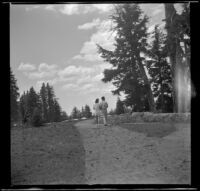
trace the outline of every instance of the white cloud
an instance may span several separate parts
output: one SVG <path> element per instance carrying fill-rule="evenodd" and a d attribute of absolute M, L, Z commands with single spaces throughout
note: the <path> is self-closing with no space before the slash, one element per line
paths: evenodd
<path fill-rule="evenodd" d="M 58 75 L 63 77 L 66 76 L 80 75 L 83 74 L 89 74 L 93 72 L 93 68 L 87 67 L 78 66 L 78 67 L 73 65 L 69 65 L 71 66 L 68 66 L 64 69 L 59 71 L 58 74 Z"/>
<path fill-rule="evenodd" d="M 57 65 L 49 65 L 45 63 L 41 63 L 38 67 L 38 70 L 34 72 L 30 72 L 30 71 L 26 73 L 25 74 L 29 77 L 27 78 L 34 79 L 40 79 L 48 77 L 52 77 L 56 75 L 57 71 Z"/>
<path fill-rule="evenodd" d="M 65 5 L 64 6 L 64 7 L 60 9 L 60 12 L 64 14 L 71 15 L 75 14 L 79 14 L 80 12 L 79 6 L 81 5 L 77 4 L 67 4 Z"/>
<path fill-rule="evenodd" d="M 55 6 L 56 5 L 49 5 L 45 6 L 45 9 L 48 10 L 52 11 L 56 11 Z"/>
<path fill-rule="evenodd" d="M 97 19 L 93 19 L 93 21 L 88 23 L 82 24 L 84 25 L 80 25 L 79 24 L 78 29 L 82 30 L 86 30 L 91 29 L 99 25 L 100 24 L 100 20 L 98 17 Z"/>
<path fill-rule="evenodd" d="M 24 64 L 23 62 L 19 65 L 18 70 L 25 71 L 31 71 L 36 69 L 36 68 L 33 64 L 27 63 Z"/>
<path fill-rule="evenodd" d="M 44 10 L 55 11 L 59 12 L 66 15 L 71 15 L 86 14 L 94 12 L 96 12 L 100 14 L 106 13 L 110 11 L 112 11 L 111 10 L 113 6 L 112 4 L 69 4 L 59 5 L 50 4 L 46 5 L 27 5 L 25 9 L 27 11 L 28 11 L 39 8 L 43 8 Z"/>
<path fill-rule="evenodd" d="M 83 75 L 85 76 L 81 76 L 79 79 L 78 77 L 77 84 L 81 85 L 80 84 L 88 83 L 92 81 L 92 76 L 90 75 Z"/>
<path fill-rule="evenodd" d="M 93 4 L 93 6 L 92 4 L 93 8 L 97 9 L 100 13 L 103 13 L 108 12 L 112 10 L 113 6 L 112 4 Z"/>
<path fill-rule="evenodd" d="M 81 90 L 85 90 L 93 88 L 95 86 L 93 84 L 89 83 L 90 84 L 86 84 L 81 87 Z"/>
<path fill-rule="evenodd" d="M 54 71 L 57 67 L 57 65 L 49 65 L 45 63 L 41 63 L 38 68 L 39 72 L 41 72 Z"/>
<path fill-rule="evenodd" d="M 69 84 L 66 84 L 62 86 L 62 89 L 65 90 L 77 90 L 79 88 L 77 84 L 71 84 L 73 83 Z"/>
<path fill-rule="evenodd" d="M 97 47 L 96 44 L 98 44 L 102 46 L 104 48 L 109 50 L 113 50 L 114 49 L 114 45 L 113 45 L 116 32 L 111 31 L 112 25 L 113 24 L 111 20 L 102 20 L 97 26 L 96 24 L 97 31 L 91 36 L 89 41 L 86 41 L 80 51 L 80 54 L 73 57 L 73 59 L 79 59 L 87 61 L 102 61 L 101 57 L 100 56 L 97 51 Z"/>
<path fill-rule="evenodd" d="M 102 80 L 104 76 L 102 72 L 99 74 L 98 74 L 92 78 L 93 83 L 94 82 L 98 82 Z"/>
<path fill-rule="evenodd" d="M 25 8 L 26 11 L 31 11 L 31 10 L 40 8 L 40 6 L 38 5 L 27 5 Z"/>
<path fill-rule="evenodd" d="M 79 14 L 85 14 L 93 12 L 104 13 L 111 11 L 112 7 L 112 4 L 68 4 L 64 5 L 64 7 L 60 9 L 60 12 L 64 14 L 70 15 Z"/>

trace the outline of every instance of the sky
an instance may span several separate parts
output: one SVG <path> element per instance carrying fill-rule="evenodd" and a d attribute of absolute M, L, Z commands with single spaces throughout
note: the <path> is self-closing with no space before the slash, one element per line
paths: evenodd
<path fill-rule="evenodd" d="M 96 42 L 108 50 L 113 50 L 113 46 L 115 34 L 109 29 L 114 25 L 108 16 L 112 14 L 113 4 L 35 4 L 31 5 L 25 4 L 21 5 L 11 4 L 10 7 L 10 62 L 11 68 L 16 78 L 20 94 L 28 90 L 33 86 L 37 92 L 40 90 L 41 84 L 49 82 L 54 88 L 55 94 L 63 110 L 70 114 L 74 106 L 79 109 L 87 104 L 92 109 L 95 99 L 104 96 L 107 101 L 109 106 L 108 110 L 115 109 L 117 97 L 110 92 L 116 88 L 110 83 L 105 83 L 101 81 L 104 69 L 112 68 L 110 64 L 103 61 L 97 52 Z M 140 4 L 142 11 L 149 17 L 148 32 L 152 32 L 156 23 L 164 27 L 164 4 Z M 180 5 L 176 4 L 177 11 L 180 11 Z"/>

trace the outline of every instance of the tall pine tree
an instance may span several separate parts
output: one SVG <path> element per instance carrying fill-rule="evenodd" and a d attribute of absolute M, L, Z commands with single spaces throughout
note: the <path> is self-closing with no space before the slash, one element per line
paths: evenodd
<path fill-rule="evenodd" d="M 168 52 L 167 54 L 166 43 L 166 35 L 160 30 L 156 24 L 153 34 L 153 41 L 150 49 L 148 55 L 151 59 L 146 61 L 147 65 L 148 71 L 152 79 L 151 81 L 152 83 L 153 93 L 155 98 L 157 99 L 156 104 L 157 110 L 159 110 L 163 112 L 172 112 L 173 110 L 172 89 L 172 80 L 171 69 L 170 65 L 167 60 Z"/>
<path fill-rule="evenodd" d="M 41 88 L 40 91 L 40 95 L 42 103 L 42 113 L 43 121 L 46 122 L 48 121 L 48 104 L 47 100 L 48 102 L 47 97 L 47 90 L 45 84 L 46 83 L 43 83 Z"/>
<path fill-rule="evenodd" d="M 140 7 L 136 4 L 124 4 L 115 6 L 115 12 L 111 16 L 111 20 L 114 22 L 115 26 L 113 29 L 117 34 L 115 40 L 115 50 L 113 51 L 107 50 L 97 44 L 100 55 L 103 59 L 111 64 L 112 64 L 113 68 L 111 69 L 104 70 L 104 75 L 103 82 L 111 82 L 118 88 L 112 93 L 116 94 L 120 94 L 120 92 L 124 92 L 127 96 L 125 102 L 127 104 L 133 107 L 144 107 L 138 106 L 141 103 L 145 104 L 148 99 L 149 109 L 154 112 L 155 110 L 155 104 L 149 80 L 145 71 L 144 64 L 144 59 L 141 55 L 141 53 L 145 53 L 147 50 L 147 37 L 148 37 L 146 25 L 148 21 L 148 18 L 145 14 L 144 17 Z M 132 103 L 131 101 L 137 99 L 140 101 Z"/>
<path fill-rule="evenodd" d="M 58 99 L 54 99 L 54 115 L 53 113 L 54 118 L 54 122 L 58 122 L 61 121 L 61 108 L 57 100 Z"/>
<path fill-rule="evenodd" d="M 33 114 L 35 107 L 39 106 L 39 97 L 34 88 L 32 87 L 31 87 L 28 94 L 27 99 L 27 106 L 28 114 L 31 116 L 33 116 Z"/>
<path fill-rule="evenodd" d="M 54 116 L 54 100 L 55 96 L 54 92 L 53 87 L 49 85 L 49 84 L 48 82 L 46 88 L 47 92 L 47 96 L 48 110 L 48 120 L 49 122 L 53 122 Z"/>

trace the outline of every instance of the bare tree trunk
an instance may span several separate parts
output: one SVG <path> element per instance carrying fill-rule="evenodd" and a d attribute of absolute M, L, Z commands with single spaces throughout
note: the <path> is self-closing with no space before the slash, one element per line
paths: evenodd
<path fill-rule="evenodd" d="M 147 77 L 144 67 L 142 64 L 142 63 L 141 59 L 138 64 L 142 79 L 144 80 L 145 87 L 147 92 L 149 105 L 150 106 L 150 110 L 151 112 L 155 112 L 156 110 L 155 103 L 151 87 L 151 85 L 148 78 Z"/>

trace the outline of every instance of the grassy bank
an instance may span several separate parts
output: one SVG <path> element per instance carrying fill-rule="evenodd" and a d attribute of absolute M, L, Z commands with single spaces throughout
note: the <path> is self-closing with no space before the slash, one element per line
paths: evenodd
<path fill-rule="evenodd" d="M 13 185 L 25 185 L 48 184 L 82 184 L 86 181 L 84 180 L 85 166 L 85 153 L 83 145 L 78 130 L 74 126 L 74 122 L 61 122 L 59 123 L 54 123 L 46 125 L 40 127 L 18 128 L 11 130 L 11 181 Z"/>

